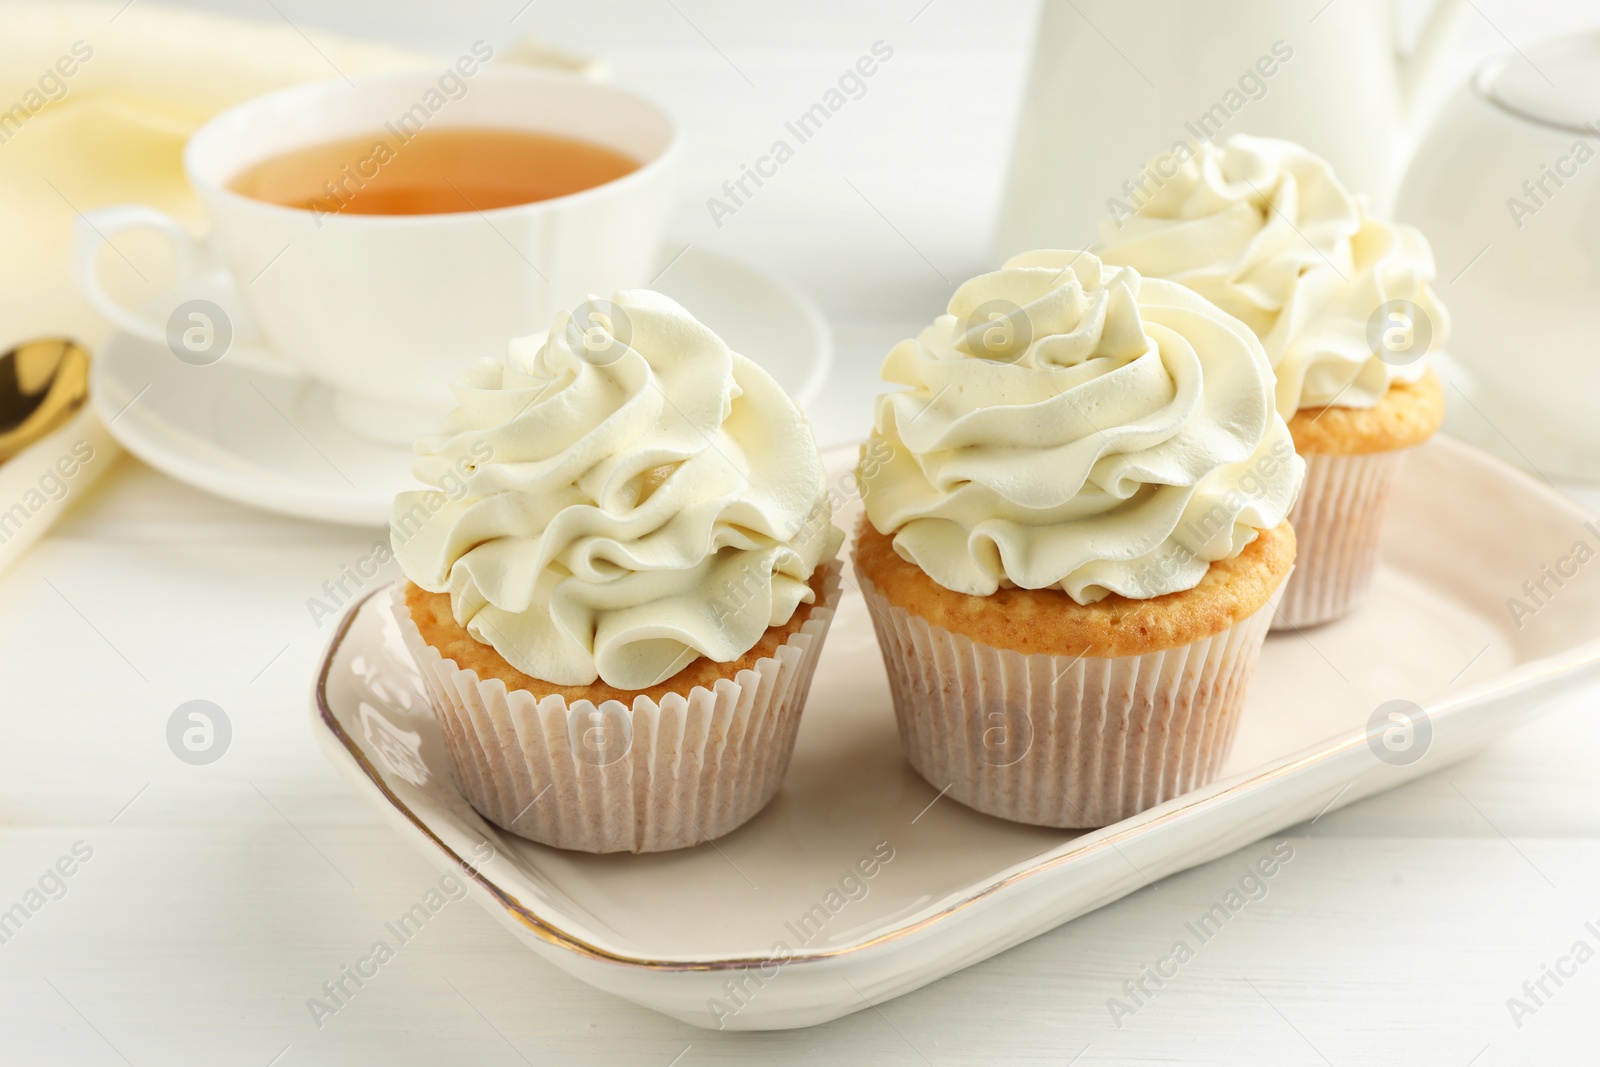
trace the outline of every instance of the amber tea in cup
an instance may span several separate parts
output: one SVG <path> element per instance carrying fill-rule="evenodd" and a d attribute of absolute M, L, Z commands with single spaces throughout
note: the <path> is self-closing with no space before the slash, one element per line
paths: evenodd
<path fill-rule="evenodd" d="M 565 196 L 613 181 L 638 169 L 642 162 L 621 152 L 577 138 L 528 130 L 468 127 L 385 132 L 302 147 L 249 165 L 227 184 L 233 192 L 258 200 L 322 214 L 405 215 L 450 214 L 515 206 Z"/>

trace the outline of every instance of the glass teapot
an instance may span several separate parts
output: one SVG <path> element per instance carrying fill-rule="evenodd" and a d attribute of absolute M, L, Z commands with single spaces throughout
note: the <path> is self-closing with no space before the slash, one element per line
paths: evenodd
<path fill-rule="evenodd" d="M 1472 401 L 1452 404 L 1446 425 L 1452 432 L 1548 477 L 1600 481 L 1600 213 L 1600 32 L 1560 38 L 1486 63 L 1447 103 L 1415 153 L 1398 197 L 1397 217 L 1420 227 L 1433 246 L 1439 272 L 1438 291 L 1453 320 L 1446 377 Z"/>

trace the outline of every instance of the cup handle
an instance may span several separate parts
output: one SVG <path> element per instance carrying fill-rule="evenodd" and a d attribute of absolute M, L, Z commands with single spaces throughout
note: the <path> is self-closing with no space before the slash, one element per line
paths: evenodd
<path fill-rule="evenodd" d="M 198 275 L 201 256 L 199 246 L 175 220 L 156 209 L 139 205 L 120 205 L 85 212 L 76 219 L 72 254 L 73 272 L 78 285 L 92 307 L 120 330 L 151 340 L 165 340 L 166 325 L 115 300 L 101 285 L 96 267 L 99 254 L 115 234 L 134 229 L 153 230 L 166 238 L 177 256 L 180 276 L 177 284 L 181 287 L 192 283 Z"/>
<path fill-rule="evenodd" d="M 206 271 L 206 251 L 178 222 L 159 210 L 141 205 L 117 205 L 82 213 L 76 221 L 72 255 L 73 273 L 80 289 L 93 308 L 120 330 L 151 340 L 167 343 L 167 323 L 117 301 L 102 286 L 96 269 L 99 255 L 116 234 L 135 229 L 152 230 L 167 240 L 177 257 L 179 277 L 174 287 L 180 292 L 195 289 Z M 305 372 L 253 338 L 230 337 L 224 353 L 233 365 L 281 377 L 302 377 Z M 211 337 L 216 326 L 197 311 L 189 317 Z M 254 334 L 254 328 L 241 323 L 234 323 L 230 328 L 243 327 Z M 236 318 L 243 308 L 236 308 Z"/>

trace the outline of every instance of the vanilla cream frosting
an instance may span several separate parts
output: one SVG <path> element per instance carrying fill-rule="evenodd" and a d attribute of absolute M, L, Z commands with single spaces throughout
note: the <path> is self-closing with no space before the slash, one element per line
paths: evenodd
<path fill-rule="evenodd" d="M 1263 530 L 1281 523 L 1296 498 L 1304 469 L 1272 397 L 1272 373 L 1261 345 L 1248 328 L 1183 286 L 1105 265 L 1089 252 L 1042 251 L 1023 254 L 959 287 L 943 316 L 890 352 L 882 369 L 885 380 L 908 389 L 878 397 L 873 438 L 864 449 L 860 472 L 867 516 L 899 553 L 949 590 L 987 596 L 1001 587 L 1060 588 L 1083 605 L 1112 593 L 1145 599 L 1194 587 L 1213 561 L 1235 556 Z"/>
<path fill-rule="evenodd" d="M 1243 321 L 1260 337 L 1275 372 L 1278 410 L 1288 418 L 1301 408 L 1327 406 L 1372 407 L 1396 381 L 1416 381 L 1426 371 L 1425 352 L 1441 347 L 1448 331 L 1448 317 L 1428 283 L 1436 276 L 1431 250 L 1417 229 L 1372 218 L 1363 200 L 1349 195 L 1324 160 L 1287 141 L 1236 135 L 1219 147 L 1207 142 L 1168 179 L 1152 169 L 1154 188 L 1127 219 L 1106 221 L 1097 254 L 1108 264 L 1132 266 L 1145 276 L 1177 280 Z"/>
<path fill-rule="evenodd" d="M 639 690 L 666 680 L 701 655 L 722 663 L 739 658 L 813 596 L 807 580 L 838 548 L 821 461 L 808 423 L 796 405 L 763 370 L 737 353 L 675 302 L 657 293 L 633 289 L 558 316 L 548 334 L 512 341 L 507 359 L 478 362 L 453 387 L 458 404 L 441 434 L 418 441 L 415 474 L 437 489 L 400 493 L 394 504 L 391 532 L 403 573 L 424 590 L 449 593 L 455 620 L 527 675 L 559 685 L 605 684 Z"/>

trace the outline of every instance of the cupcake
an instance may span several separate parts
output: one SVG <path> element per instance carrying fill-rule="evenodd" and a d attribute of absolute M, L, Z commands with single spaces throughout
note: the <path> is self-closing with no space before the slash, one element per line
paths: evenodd
<path fill-rule="evenodd" d="M 807 420 L 771 377 L 665 296 L 636 289 L 558 316 L 548 334 L 513 340 L 505 361 L 481 360 L 453 386 L 457 404 L 440 434 L 418 441 L 415 474 L 434 489 L 400 493 L 394 503 L 390 535 L 407 584 L 395 597 L 394 614 L 429 689 L 460 790 L 484 817 L 505 830 L 556 847 L 592 852 L 649 852 L 686 847 L 724 835 L 751 818 L 772 798 L 784 775 L 819 652 L 839 598 L 838 530 L 833 526 L 822 464 Z"/>
<path fill-rule="evenodd" d="M 1272 398 L 1272 373 L 1261 345 L 1248 328 L 1193 292 L 1080 253 L 1040 250 L 961 285 L 942 317 L 888 354 L 882 377 L 906 390 L 880 396 L 860 471 L 865 505 L 853 562 L 884 652 L 901 738 L 913 767 L 932 785 L 979 812 L 1052 827 L 1095 827 L 1115 822 L 1213 780 L 1228 754 L 1251 675 L 1296 548 L 1287 516 L 1304 470 Z"/>
<path fill-rule="evenodd" d="M 1298 561 L 1275 624 L 1279 629 L 1305 627 L 1337 619 L 1359 607 L 1371 588 L 1384 516 L 1407 450 L 1428 439 L 1444 421 L 1444 392 L 1425 357 L 1444 343 L 1449 323 L 1429 284 L 1436 274 L 1430 248 L 1418 230 L 1373 219 L 1362 199 L 1349 195 L 1326 162 L 1290 142 L 1235 135 L 1220 147 L 1207 143 L 1185 160 L 1163 157 L 1148 169 L 1147 195 L 1108 221 L 1098 253 L 1105 263 L 1133 266 L 1145 276 L 1179 281 L 1247 324 L 1261 340 L 1276 374 L 1276 402 L 1307 465 L 1305 490 L 1290 517 L 1299 539 Z"/>

